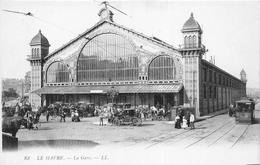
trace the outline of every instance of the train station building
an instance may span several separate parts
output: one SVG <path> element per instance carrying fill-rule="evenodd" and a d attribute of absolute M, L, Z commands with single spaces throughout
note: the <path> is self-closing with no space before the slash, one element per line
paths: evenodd
<path fill-rule="evenodd" d="M 131 105 L 136 107 L 140 105 L 144 107 L 154 106 L 158 103 L 166 107 L 171 106 L 188 106 L 195 107 L 195 115 L 199 116 L 211 113 L 229 107 L 228 105 L 246 94 L 246 74 L 244 70 L 241 71 L 239 79 L 220 68 L 202 58 L 207 49 L 202 43 L 201 39 L 203 32 L 199 24 L 194 18 L 193 13 L 184 24 L 181 31 L 184 43 L 177 47 L 171 45 L 157 38 L 148 36 L 118 24 L 113 21 L 113 14 L 106 6 L 97 13 L 100 19 L 95 25 L 53 52 L 49 52 L 49 40 L 40 32 L 30 41 L 31 54 L 27 59 L 31 65 L 31 85 L 30 102 L 36 106 L 47 105 L 58 101 L 67 103 L 84 101 L 101 106 L 111 101 L 107 94 L 111 90 L 117 91 L 118 95 L 115 97 L 114 102 L 121 103 L 131 103 Z"/>

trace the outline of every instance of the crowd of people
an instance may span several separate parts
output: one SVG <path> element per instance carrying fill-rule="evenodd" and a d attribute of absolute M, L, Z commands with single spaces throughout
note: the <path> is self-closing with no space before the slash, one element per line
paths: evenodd
<path fill-rule="evenodd" d="M 42 112 L 45 114 L 47 123 L 49 120 L 50 116 L 60 116 L 60 122 L 66 122 L 66 116 L 70 116 L 72 122 L 80 122 L 80 114 L 78 108 L 75 106 L 70 107 L 69 111 L 70 115 L 67 115 L 67 111 L 64 110 L 62 106 L 58 107 L 53 106 L 52 108 L 46 106 L 37 108 L 36 113 L 32 111 L 32 107 L 30 103 L 28 104 L 22 104 L 21 108 L 18 102 L 15 107 L 15 114 L 23 117 L 24 122 L 26 126 L 29 130 L 36 128 L 38 123 Z M 172 110 L 172 107 L 168 105 L 166 106 L 161 106 L 157 103 L 156 105 L 149 108 L 144 108 L 140 106 L 135 109 L 135 115 L 136 113 L 140 119 L 145 120 L 150 117 L 152 117 L 152 120 L 158 117 L 164 118 L 166 114 Z M 194 124 L 195 119 L 194 114 L 188 111 L 185 114 L 182 108 L 176 110 L 176 116 L 174 120 L 176 129 L 181 129 L 181 128 L 185 129 L 189 127 L 191 129 L 195 129 Z M 102 109 L 96 106 L 94 114 L 99 116 L 100 120 L 100 125 L 103 125 L 103 118 L 107 118 L 109 123 L 113 123 L 113 118 L 121 113 L 122 113 L 122 109 L 116 107 L 112 105 L 112 106 L 105 105 Z M 229 108 L 232 109 L 232 104 Z"/>
<path fill-rule="evenodd" d="M 186 115 L 185 115 L 183 110 L 181 109 L 179 109 L 176 114 L 175 121 L 175 128 L 177 129 L 181 129 L 181 128 L 185 129 L 189 127 L 191 128 L 189 129 L 195 129 L 194 122 L 195 122 L 195 118 L 194 114 L 188 111 L 187 111 Z"/>

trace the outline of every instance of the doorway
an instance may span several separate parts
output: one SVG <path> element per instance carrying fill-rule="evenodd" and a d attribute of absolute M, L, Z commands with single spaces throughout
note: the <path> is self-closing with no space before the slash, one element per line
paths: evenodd
<path fill-rule="evenodd" d="M 161 94 L 154 94 L 154 106 L 158 105 L 156 104 L 159 103 L 160 107 L 161 108 L 163 104 L 163 95 Z"/>

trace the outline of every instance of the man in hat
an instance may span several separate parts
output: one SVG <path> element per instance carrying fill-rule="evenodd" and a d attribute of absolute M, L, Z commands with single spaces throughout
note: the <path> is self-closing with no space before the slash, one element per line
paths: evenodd
<path fill-rule="evenodd" d="M 195 122 L 195 118 L 193 114 L 194 113 L 190 113 L 190 123 L 191 129 L 195 129 L 194 122 Z"/>

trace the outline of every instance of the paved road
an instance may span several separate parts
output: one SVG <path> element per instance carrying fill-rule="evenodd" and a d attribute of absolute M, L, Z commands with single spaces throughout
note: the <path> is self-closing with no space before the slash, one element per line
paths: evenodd
<path fill-rule="evenodd" d="M 17 134 L 19 141 L 19 153 L 30 152 L 37 152 L 42 151 L 47 152 L 66 151 L 70 151 L 74 150 L 88 152 L 104 152 L 109 154 L 111 163 L 117 163 L 118 159 L 118 155 L 131 163 L 133 157 L 143 160 L 142 164 L 146 164 L 146 160 L 151 163 L 168 164 L 168 160 L 174 160 L 181 164 L 186 162 L 181 159 L 190 160 L 186 158 L 193 156 L 192 161 L 207 164 L 209 160 L 215 160 L 211 163 L 221 164 L 225 163 L 230 164 L 229 161 L 244 164 L 260 163 L 259 157 L 260 147 L 260 138 L 259 134 L 260 126 L 260 103 L 256 107 L 256 123 L 252 125 L 235 124 L 234 118 L 224 114 L 195 123 L 196 130 L 184 129 L 175 129 L 173 124 L 165 121 L 154 121 L 148 120 L 144 121 L 141 127 L 132 127 L 128 125 L 122 126 L 111 126 L 109 125 L 103 126 L 92 124 L 98 121 L 98 117 L 85 118 L 80 122 L 71 122 L 70 118 L 66 118 L 66 122 L 59 122 L 59 118 L 46 122 L 44 116 L 41 116 L 41 125 L 39 130 L 33 130 L 21 129 Z"/>

